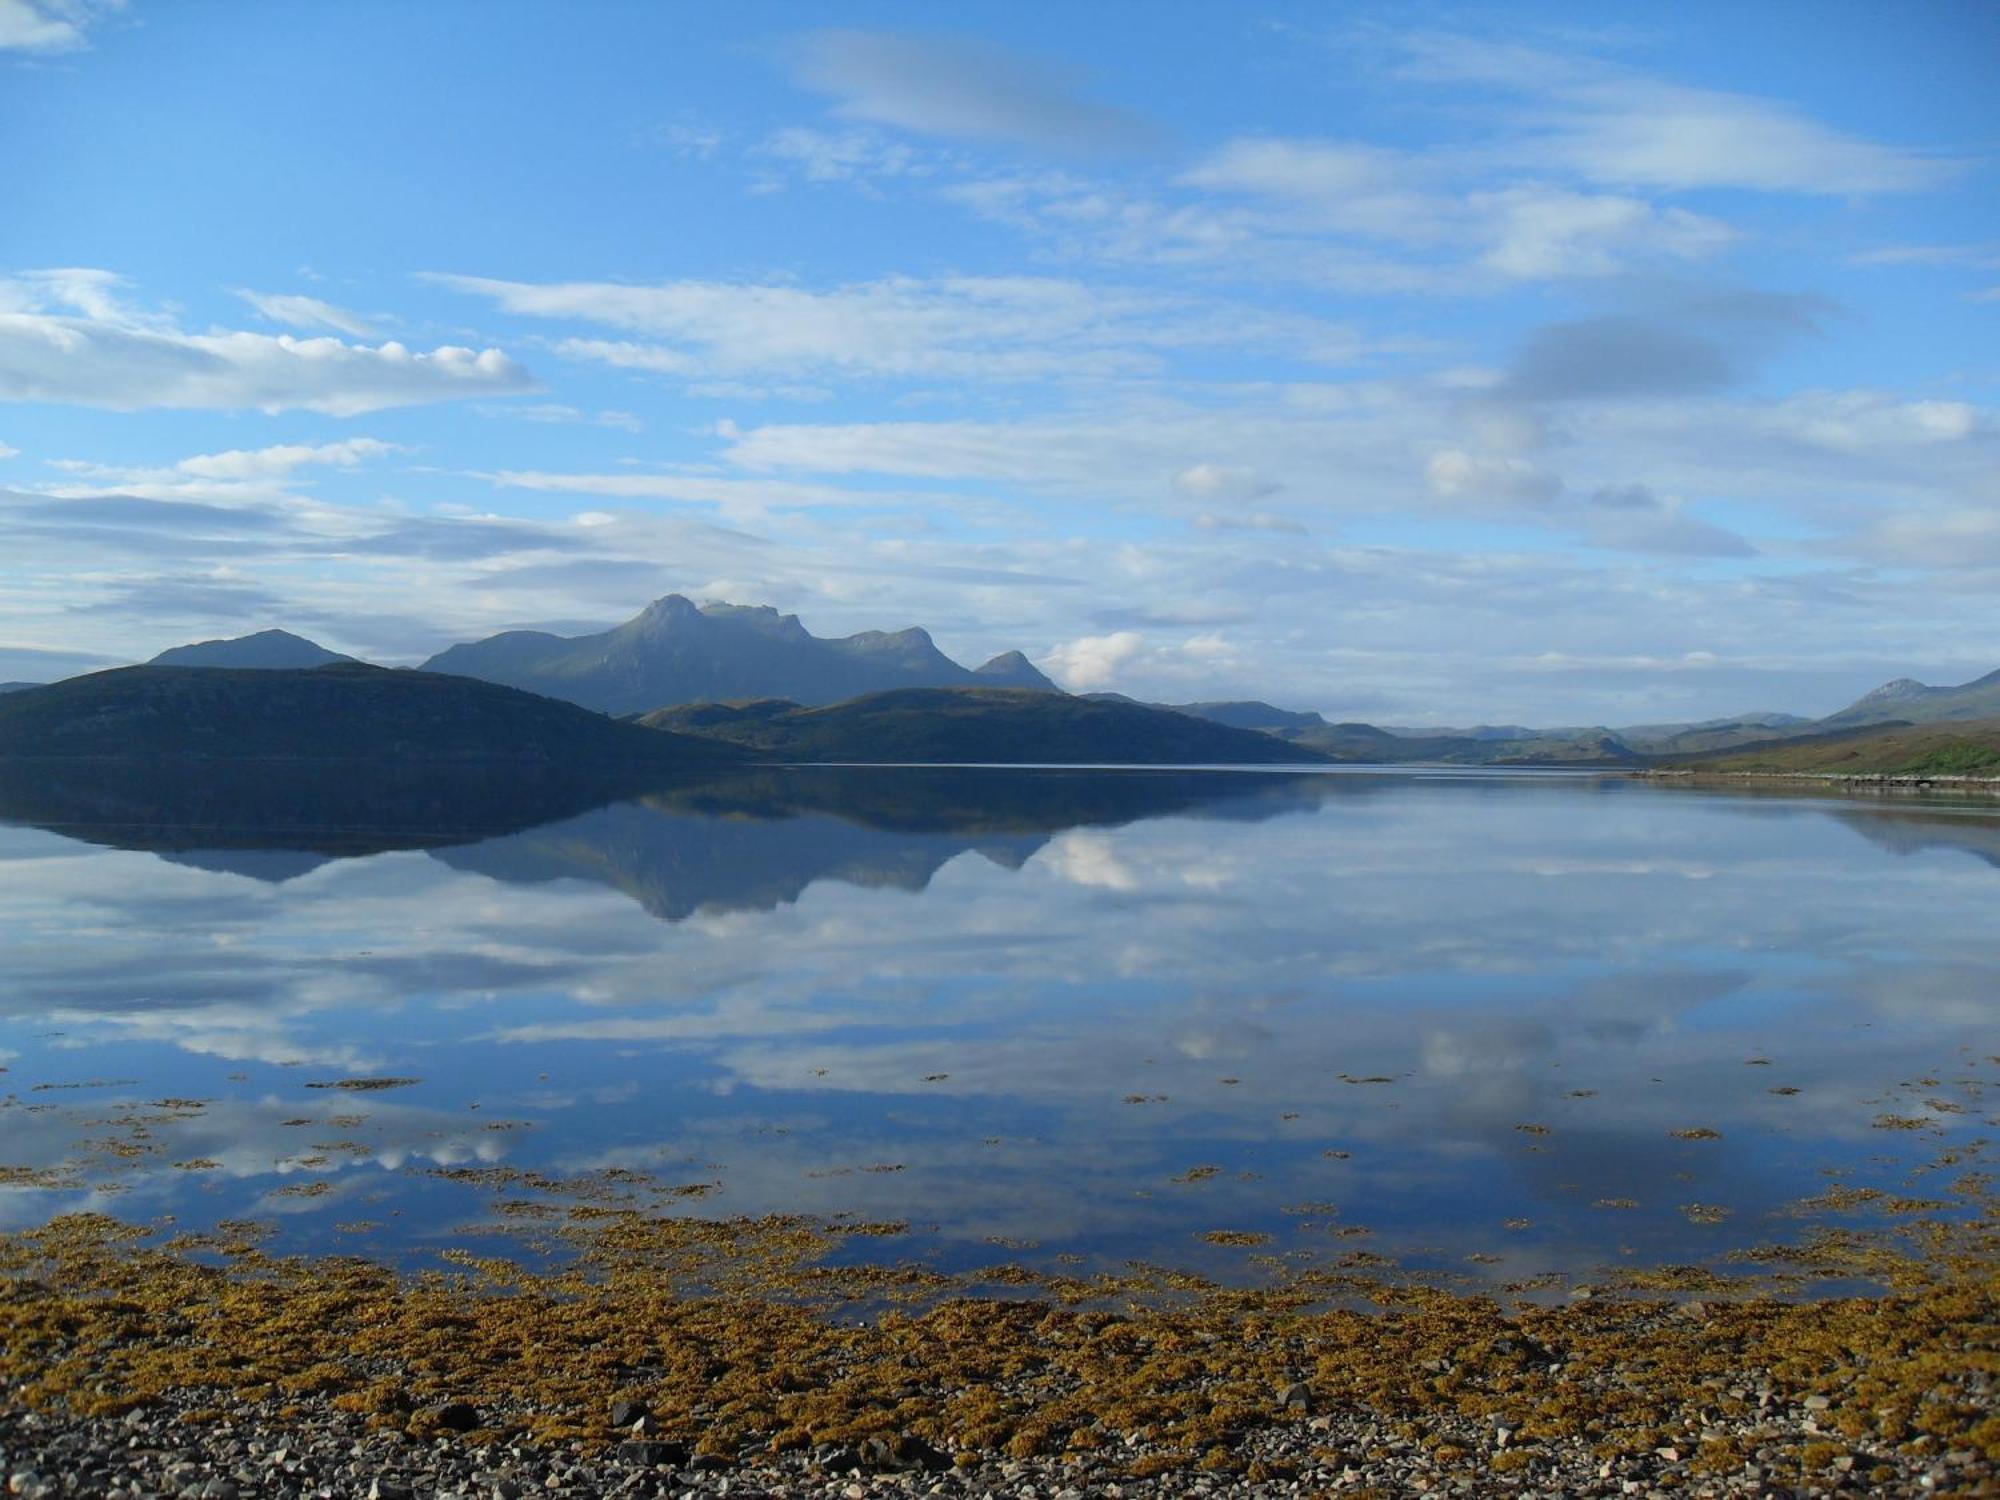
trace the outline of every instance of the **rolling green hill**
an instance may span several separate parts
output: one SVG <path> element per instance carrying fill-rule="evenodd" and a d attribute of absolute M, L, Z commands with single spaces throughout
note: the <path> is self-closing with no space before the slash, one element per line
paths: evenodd
<path fill-rule="evenodd" d="M 1159 708 L 1016 689 L 919 688 L 870 694 L 824 708 L 808 708 L 783 700 L 685 705 L 644 714 L 636 722 L 654 728 L 715 737 L 786 761 L 826 763 L 1193 764 L 1310 764 L 1327 758 L 1309 748 Z"/>
<path fill-rule="evenodd" d="M 2000 777 L 2000 717 L 1976 721 L 1877 725 L 1813 735 L 1741 749 L 1667 759 L 1658 763 L 1664 769 L 1737 773 Z"/>
<path fill-rule="evenodd" d="M 561 766 L 717 764 L 747 759 L 741 750 L 721 742 L 653 733 L 562 702 L 466 678 L 346 664 L 303 670 L 141 666 L 99 672 L 0 697 L 0 757 L 433 762 L 524 762 Z"/>

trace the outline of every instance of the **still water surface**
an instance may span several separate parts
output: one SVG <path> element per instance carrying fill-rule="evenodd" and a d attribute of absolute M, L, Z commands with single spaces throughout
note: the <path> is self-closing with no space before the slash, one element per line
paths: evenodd
<path fill-rule="evenodd" d="M 1992 803 L 1712 793 L 1583 776 L 858 770 L 761 773 L 597 805 L 590 791 L 481 784 L 97 784 L 81 773 L 16 775 L 0 799 L 0 1229 L 83 1208 L 194 1227 L 233 1217 L 276 1222 L 281 1248 L 379 1253 L 417 1264 L 493 1222 L 494 1199 L 554 1183 L 679 1214 L 803 1213 L 910 1225 L 865 1251 L 938 1264 L 1113 1267 L 1133 1258 L 1242 1278 L 1262 1253 L 1329 1262 L 1361 1252 L 1500 1281 L 1642 1263 L 1721 1265 L 1730 1252 L 1800 1233 L 1786 1207 L 1837 1184 L 1911 1192 L 1910 1171 L 1988 1128 L 1978 1084 L 1995 1070 L 2000 808 Z M 1203 1239 L 1218 1229 L 1272 1237 L 1252 1251 Z"/>

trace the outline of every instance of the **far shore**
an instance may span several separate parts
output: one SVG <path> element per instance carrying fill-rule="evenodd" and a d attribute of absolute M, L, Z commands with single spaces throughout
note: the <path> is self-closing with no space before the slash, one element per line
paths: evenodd
<path fill-rule="evenodd" d="M 1737 770 L 1731 771 L 1659 767 L 1634 769 L 1626 773 L 1637 779 L 1685 781 L 1698 783 L 1785 782 L 1867 787 L 1896 787 L 1913 788 L 1944 787 L 2000 791 L 2000 776 L 1921 773 L 1851 772 L 1763 770 Z"/>

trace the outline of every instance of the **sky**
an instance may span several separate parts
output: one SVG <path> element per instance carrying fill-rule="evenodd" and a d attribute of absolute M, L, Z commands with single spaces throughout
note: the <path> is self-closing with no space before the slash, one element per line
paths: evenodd
<path fill-rule="evenodd" d="M 599 4 L 0 0 L 0 680 L 45 680 L 274 625 L 391 665 L 503 629 L 602 630 L 667 592 L 783 608 L 820 635 L 920 624 L 962 661 L 1018 647 L 1066 686 L 1171 701 L 1247 696 L 1383 724 L 1615 724 L 1774 709 L 1825 714 L 1891 676 L 1956 683 L 2000 665 L 2000 4 L 1190 4 Z"/>

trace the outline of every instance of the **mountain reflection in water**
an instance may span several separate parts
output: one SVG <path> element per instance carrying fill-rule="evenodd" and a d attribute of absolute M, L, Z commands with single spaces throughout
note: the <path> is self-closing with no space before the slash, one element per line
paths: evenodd
<path fill-rule="evenodd" d="M 1162 1261 L 1245 1278 L 1259 1255 L 1399 1257 L 1499 1280 L 1641 1262 L 1727 1265 L 1730 1252 L 1804 1232 L 1785 1208 L 1828 1183 L 1917 1192 L 1911 1173 L 1985 1118 L 2000 817 L 1977 802 L 1729 795 L 1587 777 L 1187 771 L 765 770 L 645 786 L 506 774 L 177 776 L 162 768 L 0 767 L 0 1225 L 90 1206 L 128 1216 L 269 1217 L 298 1249 L 361 1245 L 416 1259 L 491 1219 L 493 1184 L 462 1169 L 523 1171 L 542 1184 L 639 1171 L 688 1196 L 658 1199 L 667 1212 L 852 1214 L 911 1227 L 870 1250 L 954 1267 L 1004 1258 Z M 1270 1238 L 1257 1250 L 1206 1241 L 1209 1231 Z M 336 1086 L 375 1077 L 415 1081 L 377 1092 Z"/>

